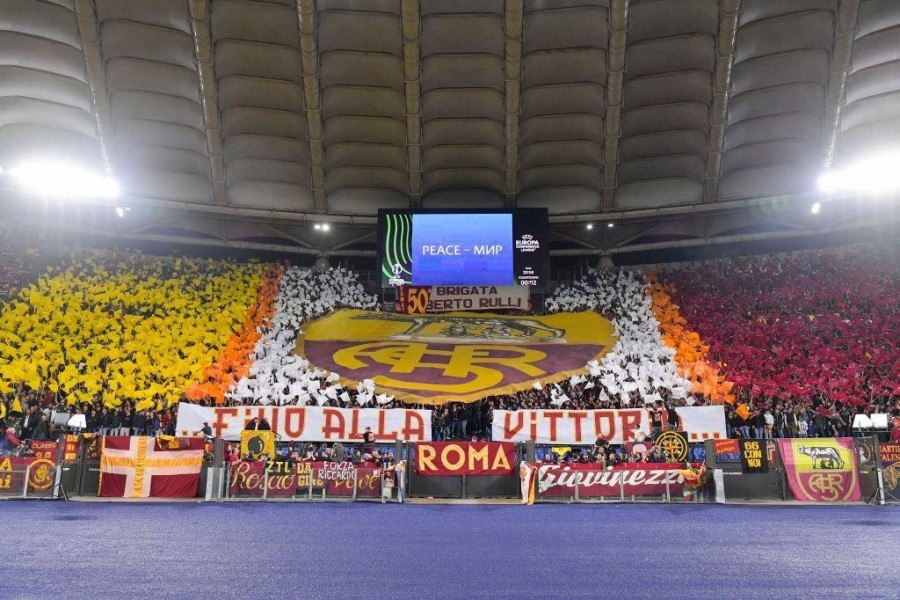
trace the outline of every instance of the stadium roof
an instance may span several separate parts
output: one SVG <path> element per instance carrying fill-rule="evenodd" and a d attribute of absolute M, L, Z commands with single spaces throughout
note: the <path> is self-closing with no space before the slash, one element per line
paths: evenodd
<path fill-rule="evenodd" d="M 134 209 L 126 223 L 110 224 L 91 210 L 67 218 L 67 227 L 137 239 L 258 247 L 305 253 L 370 253 L 374 247 L 372 228 L 378 207 L 548 207 L 554 226 L 556 252 L 573 254 L 726 240 L 807 235 L 864 224 L 838 211 L 813 219 L 808 215 L 822 168 L 900 144 L 900 1 L 879 0 L 4 0 L 0 9 L 0 167 L 31 156 L 51 156 L 107 170 L 122 183 L 124 204 Z M 327 242 L 309 225 L 323 219 L 335 225 Z"/>

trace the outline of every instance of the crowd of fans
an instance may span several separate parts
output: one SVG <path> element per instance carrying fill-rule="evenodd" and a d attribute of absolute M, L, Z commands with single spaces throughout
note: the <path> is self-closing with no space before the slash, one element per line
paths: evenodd
<path fill-rule="evenodd" d="M 691 269 L 670 274 L 682 312 L 690 326 L 698 332 L 730 381 L 735 383 L 739 402 L 751 407 L 751 414 L 745 418 L 729 412 L 729 428 L 741 437 L 777 437 L 824 436 L 849 433 L 854 414 L 888 413 L 897 416 L 900 405 L 900 254 L 897 247 L 866 245 L 829 252 L 810 251 L 784 256 L 765 256 L 704 262 Z"/>
<path fill-rule="evenodd" d="M 29 282 L 33 274 L 34 264 L 36 256 L 36 250 L 26 248 L 19 242 L 0 232 L 0 305 L 7 301 L 20 289 Z"/>
<path fill-rule="evenodd" d="M 94 253 L 54 275 L 50 273 L 3 308 L 0 319 L 0 425 L 20 438 L 42 435 L 41 414 L 49 421 L 54 410 L 84 414 L 89 433 L 174 433 L 175 408 L 187 385 L 209 363 L 249 311 L 261 267 L 231 262 Z M 900 433 L 900 265 L 895 252 L 868 246 L 828 252 L 709 261 L 665 276 L 689 326 L 701 335 L 717 365 L 733 383 L 736 402 L 726 409 L 728 436 L 758 438 L 850 435 L 854 414 L 890 413 Z M 492 411 L 549 408 L 596 409 L 649 406 L 666 411 L 666 427 L 677 428 L 674 407 L 710 403 L 680 372 L 673 350 L 663 342 L 645 281 L 625 270 L 597 270 L 555 292 L 546 302 L 548 312 L 594 309 L 613 321 L 618 341 L 602 360 L 589 362 L 586 375 L 472 403 L 451 403 L 433 408 L 432 437 L 436 440 L 491 439 Z M 224 397 L 225 404 L 299 404 L 322 406 L 394 408 L 407 405 L 386 394 L 377 394 L 370 379 L 345 389 L 334 374 L 318 369 L 293 350 L 301 324 L 342 307 L 377 309 L 377 299 L 365 293 L 354 274 L 343 269 L 311 270 L 288 266 L 281 275 L 272 315 L 259 330 L 249 368 Z M 191 400 L 213 404 L 211 397 Z"/>

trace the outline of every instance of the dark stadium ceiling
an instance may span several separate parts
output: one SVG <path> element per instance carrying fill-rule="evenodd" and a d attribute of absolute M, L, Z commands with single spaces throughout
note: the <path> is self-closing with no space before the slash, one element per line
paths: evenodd
<path fill-rule="evenodd" d="M 1 0 L 0 5 L 0 167 L 34 156 L 76 162 L 114 175 L 125 193 L 120 203 L 133 209 L 122 220 L 89 208 L 69 210 L 63 225 L 87 235 L 312 254 L 372 254 L 374 215 L 379 207 L 548 207 L 553 225 L 555 254 L 589 254 L 820 234 L 884 221 L 884 215 L 846 209 L 810 218 L 809 206 L 819 198 L 815 182 L 826 164 L 840 165 L 868 153 L 900 146 L 900 0 Z M 14 192 L 0 190 L 7 215 L 29 213 Z M 310 226 L 323 220 L 333 224 L 327 237 Z"/>

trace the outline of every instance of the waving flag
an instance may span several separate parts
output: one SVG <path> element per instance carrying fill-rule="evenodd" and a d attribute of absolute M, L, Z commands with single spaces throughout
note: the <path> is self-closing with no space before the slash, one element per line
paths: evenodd
<path fill-rule="evenodd" d="M 163 442 L 157 438 L 138 436 L 106 436 L 103 440 L 101 463 L 100 497 L 193 497 L 197 495 L 201 467 L 203 458 L 204 442 L 202 438 L 175 438 L 171 443 Z"/>

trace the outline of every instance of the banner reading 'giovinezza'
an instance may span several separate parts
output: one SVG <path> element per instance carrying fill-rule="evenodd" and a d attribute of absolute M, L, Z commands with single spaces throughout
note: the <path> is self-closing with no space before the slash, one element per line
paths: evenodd
<path fill-rule="evenodd" d="M 493 441 L 514 442 L 522 442 L 533 440 L 539 444 L 591 444 L 600 436 L 615 445 L 642 439 L 650 432 L 649 412 L 644 409 L 627 409 L 611 410 L 521 410 L 515 411 L 495 410 L 493 414 L 492 437 Z"/>
<path fill-rule="evenodd" d="M 241 432 L 253 418 L 265 418 L 282 441 L 295 441 L 360 442 L 366 429 L 370 427 L 378 442 L 409 441 L 431 441 L 431 411 L 406 409 L 347 409 L 328 407 L 290 406 L 256 406 L 208 407 L 180 402 L 176 427 L 180 435 L 197 434 L 207 422 L 215 437 L 220 437 L 228 441 L 240 441 Z"/>

